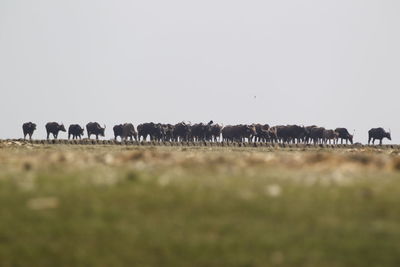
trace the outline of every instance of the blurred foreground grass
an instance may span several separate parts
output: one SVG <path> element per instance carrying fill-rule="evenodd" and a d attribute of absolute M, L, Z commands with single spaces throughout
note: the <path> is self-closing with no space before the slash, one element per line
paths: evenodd
<path fill-rule="evenodd" d="M 283 150 L 227 148 L 190 148 L 102 146 L 67 146 L 1 145 L 0 150 L 0 266 L 280 266 L 400 266 L 400 159 L 398 150 Z"/>

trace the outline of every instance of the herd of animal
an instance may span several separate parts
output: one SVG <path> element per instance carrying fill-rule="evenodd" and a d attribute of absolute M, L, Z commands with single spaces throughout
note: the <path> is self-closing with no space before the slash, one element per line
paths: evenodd
<path fill-rule="evenodd" d="M 348 143 L 353 144 L 353 135 L 345 128 L 327 129 L 313 125 L 312 126 L 284 125 L 270 127 L 268 124 L 234 125 L 222 126 L 211 121 L 208 124 L 202 123 L 193 124 L 181 122 L 174 125 L 149 122 L 137 125 L 136 130 L 132 123 L 119 124 L 113 127 L 113 131 L 115 140 L 119 137 L 123 141 L 129 140 L 143 141 L 147 140 L 154 141 L 177 141 L 237 142 L 265 142 L 276 143 L 335 144 L 345 141 L 347 145 Z M 381 145 L 384 138 L 391 140 L 391 133 L 386 131 L 382 128 L 374 128 L 368 131 L 368 144 L 374 144 L 375 140 L 379 140 Z M 87 136 L 90 139 L 93 134 L 98 139 L 105 136 L 105 131 L 106 127 L 101 127 L 99 123 L 95 122 L 91 122 L 86 125 Z M 51 134 L 56 140 L 60 132 L 66 132 L 64 125 L 56 122 L 50 122 L 45 125 L 48 140 Z M 81 139 L 84 134 L 84 128 L 77 124 L 71 124 L 68 129 L 68 139 Z M 33 134 L 37 127 L 35 123 L 29 122 L 23 124 L 23 128 L 24 140 L 28 135 L 31 140 Z"/>

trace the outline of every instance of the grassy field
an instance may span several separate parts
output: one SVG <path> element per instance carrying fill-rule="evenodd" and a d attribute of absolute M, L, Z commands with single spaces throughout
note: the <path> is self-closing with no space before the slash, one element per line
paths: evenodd
<path fill-rule="evenodd" d="M 400 266 L 400 151 L 396 149 L 363 148 L 359 149 L 289 149 L 222 147 L 164 147 L 40 145 L 3 141 L 0 145 L 0 266 L 235 266 Z"/>

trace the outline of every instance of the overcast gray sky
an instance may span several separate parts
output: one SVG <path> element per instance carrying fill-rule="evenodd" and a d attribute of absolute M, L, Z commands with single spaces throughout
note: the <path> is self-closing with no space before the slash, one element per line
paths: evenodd
<path fill-rule="evenodd" d="M 400 80 L 400 0 L 289 0 L 261 1 L 209 0 L 196 1 L 184 0 L 109 1 L 97 0 L 1 0 L 0 5 L 0 90 L 1 94 L 0 117 L 0 138 L 20 138 L 22 134 L 21 124 L 30 120 L 39 124 L 34 138 L 45 138 L 44 124 L 49 121 L 85 124 L 90 121 L 97 121 L 108 126 L 107 139 L 112 136 L 112 125 L 123 122 L 168 122 L 175 123 L 179 121 L 204 122 L 211 120 L 225 124 L 261 122 L 273 124 L 315 124 L 329 128 L 341 126 L 356 130 L 356 140 L 366 142 L 368 128 L 381 126 L 392 131 L 393 143 L 400 143 L 399 97 Z"/>

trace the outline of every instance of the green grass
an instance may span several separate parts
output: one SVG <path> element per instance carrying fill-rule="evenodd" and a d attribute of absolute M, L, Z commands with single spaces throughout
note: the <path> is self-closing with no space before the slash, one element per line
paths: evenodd
<path fill-rule="evenodd" d="M 69 147 L 65 146 L 43 147 L 11 147 L 0 148 L 0 266 L 278 266 L 400 266 L 400 176 L 396 168 L 398 160 L 397 151 L 377 153 L 369 151 L 272 151 L 260 149 L 186 148 Z"/>

